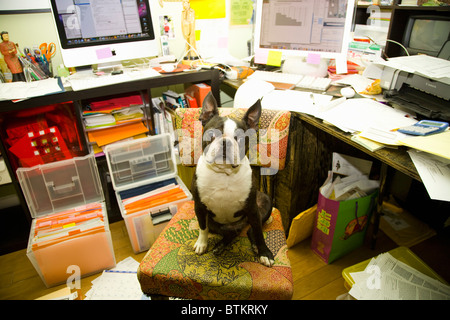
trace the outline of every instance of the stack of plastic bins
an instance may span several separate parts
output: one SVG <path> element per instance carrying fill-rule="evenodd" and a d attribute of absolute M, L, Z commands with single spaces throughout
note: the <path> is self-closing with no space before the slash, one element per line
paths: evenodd
<path fill-rule="evenodd" d="M 30 234 L 27 250 L 27 255 L 47 287 L 53 286 L 67 282 L 68 278 L 74 275 L 86 276 L 115 266 L 115 258 L 102 189 L 94 155 L 89 155 L 27 168 L 19 168 L 17 172 L 18 178 L 33 219 Z"/>
<path fill-rule="evenodd" d="M 118 144 L 108 145 L 104 150 L 120 210 L 126 225 L 134 253 L 142 252 L 149 249 L 157 237 L 180 206 L 185 202 L 192 199 L 191 193 L 177 174 L 177 167 L 171 139 L 169 133 L 128 141 Z"/>

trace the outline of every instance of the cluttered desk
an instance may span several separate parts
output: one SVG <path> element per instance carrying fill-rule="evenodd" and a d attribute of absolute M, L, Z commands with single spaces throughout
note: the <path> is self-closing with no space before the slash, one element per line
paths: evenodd
<path fill-rule="evenodd" d="M 450 80 L 446 75 L 450 70 L 450 61 L 426 56 L 412 56 L 391 59 L 385 63 L 375 64 L 367 69 L 367 75 L 373 75 L 377 71 L 375 78 L 381 79 L 383 88 L 379 85 L 374 93 L 385 90 L 385 95 L 368 95 L 371 84 L 378 82 L 363 75 L 355 74 L 333 82 L 332 90 L 320 93 L 316 90 L 276 90 L 275 85 L 250 78 L 246 81 L 226 80 L 227 85 L 238 89 L 235 96 L 235 107 L 245 105 L 257 97 L 262 98 L 262 108 L 286 110 L 300 113 L 299 118 L 314 125 L 346 142 L 366 151 L 416 180 L 427 181 L 426 169 L 418 163 L 417 151 L 424 151 L 430 155 L 429 166 L 432 162 L 439 167 L 446 168 L 450 155 L 448 146 L 450 141 L 447 126 L 449 107 L 446 89 Z M 437 134 L 415 135 L 400 128 L 417 125 L 423 124 L 419 121 L 424 119 L 435 120 L 434 125 L 440 124 L 441 128 Z M 417 96 L 427 97 L 428 105 L 408 100 L 403 94 L 404 90 Z M 354 96 L 349 98 L 330 95 L 343 90 L 353 90 Z M 421 106 L 420 113 L 414 113 L 419 105 Z M 436 197 L 440 200 L 450 200 L 446 197 Z M 412 148 L 406 154 L 405 146 Z M 394 104 L 397 108 L 392 108 L 389 104 Z M 434 84 L 428 87 L 427 82 Z M 335 86 L 340 86 L 337 92 Z M 396 103 L 402 98 L 400 104 Z"/>
<path fill-rule="evenodd" d="M 446 115 L 448 111 L 448 102 L 443 91 L 421 90 L 419 95 L 429 95 L 429 101 L 440 101 L 422 113 L 413 113 L 415 103 L 408 109 L 408 103 L 404 102 L 395 108 L 390 106 L 389 95 L 366 95 L 371 90 L 381 90 L 379 82 L 359 74 L 355 74 L 333 82 L 328 92 L 315 91 L 296 88 L 289 90 L 277 90 L 276 85 L 259 79 L 237 80 L 225 80 L 226 85 L 236 90 L 234 107 L 244 106 L 256 98 L 262 98 L 262 107 L 270 109 L 293 111 L 294 127 L 298 128 L 296 134 L 291 125 L 291 135 L 301 135 L 291 142 L 295 150 L 291 153 L 295 159 L 309 169 L 317 166 L 300 154 L 306 147 L 311 153 L 311 146 L 302 140 L 313 134 L 314 144 L 322 144 L 324 138 L 316 129 L 326 133 L 380 161 L 381 165 L 380 184 L 380 194 L 375 225 L 378 225 L 382 201 L 389 192 L 394 169 L 418 181 L 423 182 L 431 199 L 446 201 L 450 200 L 445 191 L 450 187 L 449 148 L 450 137 Z M 433 83 L 438 83 L 444 89 L 450 79 L 443 76 L 450 65 L 450 61 L 429 57 L 420 57 L 412 56 L 389 60 L 389 63 L 373 66 L 380 72 L 377 77 L 382 79 L 385 91 L 392 92 L 400 80 L 402 85 L 398 86 L 397 90 L 402 91 L 407 87 L 409 91 L 419 91 L 408 79 L 415 78 L 428 79 L 433 76 Z M 428 119 L 431 114 L 434 121 L 427 121 L 429 126 L 427 130 L 435 130 L 434 135 L 416 131 L 424 123 L 415 119 Z M 344 88 L 354 91 L 353 97 L 332 96 L 328 93 L 343 91 Z M 392 79 L 388 82 L 386 73 L 391 75 L 404 74 L 405 63 L 408 67 L 408 76 Z M 324 152 L 319 148 L 316 152 L 318 156 Z M 416 62 L 414 70 L 414 63 L 408 64 L 408 60 Z M 290 188 L 299 183 L 291 182 Z M 438 104 L 439 110 L 431 109 Z M 374 246 L 376 237 L 375 231 L 373 242 Z M 427 65 L 426 71 L 422 65 Z M 436 74 L 431 75 L 432 69 Z M 374 72 L 373 68 L 367 71 Z M 418 62 L 419 57 L 423 62 Z M 376 101 L 375 97 L 382 101 Z M 298 119 L 299 125 L 295 124 Z"/>

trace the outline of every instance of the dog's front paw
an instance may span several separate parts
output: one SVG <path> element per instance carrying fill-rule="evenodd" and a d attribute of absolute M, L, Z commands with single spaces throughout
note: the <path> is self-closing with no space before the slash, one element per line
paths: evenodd
<path fill-rule="evenodd" d="M 274 257 L 271 251 L 267 248 L 267 249 L 262 251 L 259 255 L 259 259 L 260 263 L 267 267 L 271 267 L 274 263 Z"/>
<path fill-rule="evenodd" d="M 207 250 L 208 242 L 207 244 L 207 239 L 202 239 L 202 237 L 199 237 L 194 245 L 194 249 L 197 254 L 200 255 L 206 252 Z"/>
<path fill-rule="evenodd" d="M 259 259 L 260 263 L 267 267 L 271 267 L 274 263 L 274 260 L 266 256 L 260 256 Z"/>

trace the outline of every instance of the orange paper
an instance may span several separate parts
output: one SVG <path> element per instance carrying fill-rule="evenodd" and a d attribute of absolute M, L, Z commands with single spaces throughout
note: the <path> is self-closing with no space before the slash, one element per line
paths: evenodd
<path fill-rule="evenodd" d="M 148 130 L 142 122 L 138 122 L 106 129 L 95 131 L 89 132 L 90 141 L 96 141 L 98 146 L 102 146 L 118 141 L 135 136 L 136 135 L 144 133 L 148 131 Z"/>

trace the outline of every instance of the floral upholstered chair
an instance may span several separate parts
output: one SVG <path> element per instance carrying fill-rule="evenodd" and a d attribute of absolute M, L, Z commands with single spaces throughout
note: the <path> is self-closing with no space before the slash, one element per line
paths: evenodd
<path fill-rule="evenodd" d="M 269 268 L 259 263 L 247 236 L 247 226 L 219 257 L 214 255 L 211 249 L 201 255 L 197 255 L 193 248 L 199 233 L 199 228 L 194 209 L 194 201 L 189 201 L 184 203 L 153 244 L 140 264 L 138 276 L 143 293 L 152 296 L 176 297 L 190 299 L 230 299 L 234 300 L 255 299 L 291 299 L 293 292 L 293 279 L 287 252 L 286 240 L 280 212 L 277 208 L 272 208 L 272 217 L 263 226 L 264 237 L 267 245 L 275 257 L 275 264 Z M 258 143 L 249 153 L 250 163 L 257 167 L 267 168 L 269 174 L 273 174 L 284 168 L 286 159 L 290 117 L 290 113 L 286 111 L 263 110 L 259 125 Z M 202 109 L 177 109 L 176 126 L 179 136 L 179 148 L 181 163 L 186 166 L 194 166 L 201 154 L 202 127 L 198 119 Z M 241 118 L 247 109 L 220 108 L 220 115 Z M 222 236 L 209 234 L 208 248 L 213 248 Z"/>

